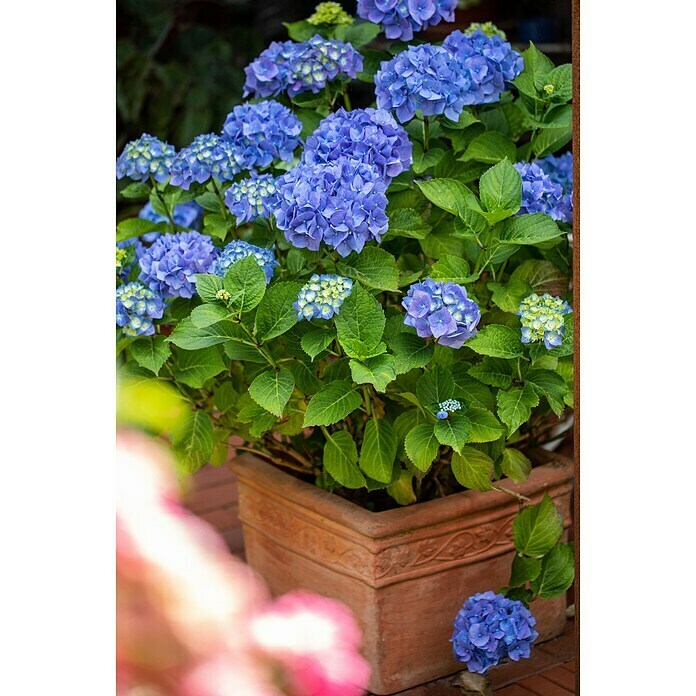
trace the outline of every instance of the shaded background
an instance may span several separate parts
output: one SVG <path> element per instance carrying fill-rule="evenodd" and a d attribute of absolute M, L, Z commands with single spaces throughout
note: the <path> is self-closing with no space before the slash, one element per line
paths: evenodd
<path fill-rule="evenodd" d="M 319 0 L 117 0 L 117 153 L 129 141 L 146 132 L 168 141 L 178 148 L 188 145 L 197 134 L 219 131 L 228 112 L 242 100 L 243 68 L 274 39 L 288 39 L 282 23 L 308 18 Z M 439 41 L 456 28 L 466 28 L 470 22 L 492 21 L 507 33 L 508 40 L 524 48 L 530 39 L 556 63 L 570 62 L 571 3 L 567 0 L 461 0 L 454 24 L 443 23 L 417 35 L 417 39 Z M 341 5 L 355 16 L 356 0 L 342 0 Z"/>

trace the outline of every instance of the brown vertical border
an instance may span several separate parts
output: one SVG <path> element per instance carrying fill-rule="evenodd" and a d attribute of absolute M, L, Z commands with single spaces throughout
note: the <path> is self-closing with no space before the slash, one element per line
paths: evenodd
<path fill-rule="evenodd" d="M 581 540 L 580 517 L 580 362 L 580 255 L 581 234 L 580 229 L 580 94 L 580 0 L 572 0 L 572 20 L 571 37 L 572 41 L 573 109 L 573 212 L 573 266 L 574 348 L 574 456 L 575 478 L 573 495 L 575 559 L 576 568 L 574 598 L 575 604 L 576 694 L 580 694 L 580 675 L 581 671 L 580 650 L 580 544 Z"/>

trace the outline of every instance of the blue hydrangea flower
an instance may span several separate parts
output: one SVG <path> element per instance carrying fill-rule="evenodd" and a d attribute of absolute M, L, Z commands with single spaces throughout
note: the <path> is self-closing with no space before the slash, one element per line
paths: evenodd
<path fill-rule="evenodd" d="M 533 293 L 521 301 L 518 313 L 522 326 L 521 337 L 522 343 L 543 342 L 548 350 L 561 345 L 565 331 L 564 316 L 572 312 L 572 309 L 567 302 L 558 297 L 554 297 L 547 293 L 542 296 Z"/>
<path fill-rule="evenodd" d="M 311 136 L 307 139 L 303 155 L 303 162 L 311 164 L 334 162 L 343 156 L 375 167 L 384 179 L 388 180 L 409 169 L 412 163 L 412 145 L 405 131 L 387 110 L 368 108 L 348 111 L 341 109 L 325 118 Z"/>
<path fill-rule="evenodd" d="M 271 175 L 263 175 L 236 182 L 228 189 L 225 195 L 225 202 L 230 211 L 235 215 L 239 225 L 259 217 L 268 218 L 275 206 L 277 199 L 275 178 Z"/>
<path fill-rule="evenodd" d="M 566 222 L 572 222 L 572 197 L 564 193 L 561 185 L 553 182 L 537 163 L 519 162 L 514 165 L 522 177 L 522 201 L 520 210 L 518 214 L 542 212 L 548 215 L 555 220 Z"/>
<path fill-rule="evenodd" d="M 323 89 L 327 83 L 341 76 L 353 78 L 362 70 L 363 58 L 350 44 L 331 39 L 326 39 L 317 34 L 308 41 L 297 43 L 292 41 L 274 42 L 256 59 L 245 69 L 246 79 L 244 95 L 253 94 L 257 98 L 271 97 L 286 91 L 291 98 L 302 92 L 309 91 L 317 93 Z"/>
<path fill-rule="evenodd" d="M 140 256 L 139 263 L 142 270 L 138 278 L 166 299 L 177 297 L 190 298 L 195 294 L 195 275 L 201 273 L 209 273 L 211 267 L 217 258 L 218 252 L 209 236 L 194 231 L 162 235 Z"/>
<path fill-rule="evenodd" d="M 450 640 L 453 644 L 453 652 L 456 659 L 466 664 L 468 671 L 482 674 L 506 658 L 516 661 L 530 656 L 531 648 L 539 633 L 535 630 L 536 620 L 521 601 L 509 599 L 502 595 L 489 591 L 469 597 L 454 619 L 454 630 Z"/>
<path fill-rule="evenodd" d="M 116 289 L 116 324 L 121 327 L 125 336 L 132 337 L 154 334 L 154 325 L 152 319 L 158 319 L 163 316 L 164 304 L 161 297 L 150 289 L 138 282 L 133 282 Z"/>
<path fill-rule="evenodd" d="M 212 267 L 209 272 L 224 277 L 231 266 L 238 261 L 249 256 L 253 256 L 264 271 L 266 276 L 266 283 L 270 283 L 274 273 L 274 268 L 279 265 L 272 249 L 262 248 L 241 240 L 234 240 L 226 246 Z"/>
<path fill-rule="evenodd" d="M 441 282 L 428 278 L 423 281 L 412 285 L 402 303 L 407 312 L 403 322 L 408 326 L 414 327 L 420 337 L 432 337 L 443 345 L 458 349 L 470 338 L 476 334 L 481 315 L 478 304 L 469 298 L 464 287 L 451 282 Z"/>
<path fill-rule="evenodd" d="M 413 118 L 418 109 L 425 116 L 443 114 L 452 120 L 457 121 L 465 104 L 470 82 L 460 61 L 454 60 L 451 52 L 445 48 L 428 44 L 410 47 L 390 60 L 382 62 L 380 70 L 375 74 L 375 90 L 378 108 L 394 111 L 398 120 L 403 123 Z"/>
<path fill-rule="evenodd" d="M 145 182 L 152 176 L 154 180 L 161 183 L 167 180 L 170 175 L 170 170 L 176 154 L 175 147 L 155 137 L 144 133 L 140 138 L 127 144 L 116 162 L 116 175 L 118 179 L 127 177 L 136 181 Z"/>
<path fill-rule="evenodd" d="M 443 43 L 443 47 L 451 51 L 463 68 L 466 85 L 464 97 L 464 105 L 471 105 L 497 102 L 506 88 L 506 84 L 513 80 L 522 72 L 524 65 L 523 57 L 517 52 L 498 34 L 489 36 L 480 28 L 470 33 L 463 33 L 457 30 L 451 33 Z"/>
<path fill-rule="evenodd" d="M 555 155 L 551 154 L 535 162 L 553 182 L 560 185 L 565 193 L 572 195 L 573 189 L 573 156 L 570 151 L 560 155 Z"/>
<path fill-rule="evenodd" d="M 458 0 L 358 0 L 357 14 L 364 19 L 381 25 L 386 37 L 390 39 L 399 39 L 403 41 L 409 41 L 413 39 L 414 32 L 420 31 L 430 26 L 434 26 L 442 21 L 453 22 Z"/>
<path fill-rule="evenodd" d="M 267 168 L 276 159 L 287 161 L 293 160 L 293 152 L 297 148 L 302 127 L 300 120 L 286 107 L 275 101 L 269 100 L 253 104 L 246 103 L 238 106 L 227 116 L 223 129 L 225 136 L 235 149 L 241 169 Z"/>
<path fill-rule="evenodd" d="M 175 158 L 171 168 L 172 177 L 170 184 L 188 190 L 192 182 L 203 183 L 212 178 L 221 181 L 229 181 L 241 170 L 240 157 L 231 143 L 226 139 L 215 134 L 198 135 L 189 146 L 181 150 Z"/>
<path fill-rule="evenodd" d="M 458 400 L 452 399 L 448 399 L 438 404 L 438 410 L 436 414 L 436 417 L 441 420 L 444 420 L 448 418 L 450 414 L 462 408 L 461 404 Z"/>
<path fill-rule="evenodd" d="M 172 214 L 174 222 L 178 227 L 182 227 L 187 229 L 198 230 L 202 221 L 203 213 L 203 209 L 199 204 L 193 201 L 176 205 Z M 157 213 L 149 201 L 138 213 L 138 217 L 149 220 L 156 223 L 164 222 L 169 223 L 168 217 Z M 160 236 L 160 232 L 151 232 L 140 236 L 144 242 L 150 243 Z"/>
<path fill-rule="evenodd" d="M 388 226 L 386 189 L 387 184 L 374 167 L 342 158 L 329 164 L 300 164 L 277 180 L 278 196 L 277 207 L 274 211 L 277 226 L 285 232 L 285 237 L 293 246 L 317 251 L 322 241 L 344 257 L 353 251 L 360 252 L 368 241 L 380 241 Z"/>
<path fill-rule="evenodd" d="M 307 319 L 328 319 L 337 314 L 346 297 L 352 292 L 353 280 L 341 276 L 328 274 L 324 275 L 313 274 L 307 284 L 299 291 L 297 300 L 292 306 L 296 310 L 298 320 Z"/>

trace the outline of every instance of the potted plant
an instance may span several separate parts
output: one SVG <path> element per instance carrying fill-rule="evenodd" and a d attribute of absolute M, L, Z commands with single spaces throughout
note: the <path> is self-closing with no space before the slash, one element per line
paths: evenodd
<path fill-rule="evenodd" d="M 418 12 L 359 0 L 357 22 L 334 3 L 322 3 L 307 21 L 288 25 L 291 41 L 274 43 L 246 68 L 246 94 L 254 97 L 229 113 L 220 133 L 202 135 L 180 151 L 148 134 L 127 145 L 117 162 L 117 175 L 135 180 L 122 193 L 128 199 L 147 198 L 157 216 L 123 219 L 117 226 L 117 347 L 123 380 L 172 382 L 189 405 L 189 416 L 169 436 L 184 471 L 226 461 L 232 435 L 244 439 L 236 462 L 247 557 L 277 594 L 299 586 L 344 600 L 356 612 L 366 637 L 366 655 L 372 666 L 371 691 L 387 695 L 457 670 L 458 661 L 481 673 L 502 660 L 526 658 L 533 643 L 561 633 L 565 616 L 565 593 L 574 578 L 572 546 L 566 543 L 573 464 L 547 450 L 555 429 L 573 402 L 573 320 L 568 298 L 572 261 L 572 155 L 560 153 L 571 140 L 571 68 L 555 65 L 532 45 L 520 56 L 490 24 L 450 34 L 442 45 L 408 45 L 414 31 L 453 17 L 454 2 L 424 3 Z M 204 209 L 202 233 L 177 222 L 176 208 L 194 202 Z M 396 41 L 385 50 L 364 47 L 382 31 Z"/>

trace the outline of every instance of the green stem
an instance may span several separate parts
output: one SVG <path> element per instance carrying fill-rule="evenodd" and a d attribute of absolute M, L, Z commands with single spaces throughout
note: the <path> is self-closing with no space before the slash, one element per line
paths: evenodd
<path fill-rule="evenodd" d="M 345 109 L 349 111 L 352 110 L 352 107 L 350 99 L 348 93 L 348 89 L 346 85 L 345 91 L 343 93 L 343 97 L 344 105 Z"/>
<path fill-rule="evenodd" d="M 240 321 L 239 324 L 245 332 L 253 342 L 252 346 L 255 346 L 273 368 L 277 370 L 278 368 L 278 363 L 274 360 L 272 356 L 256 339 L 243 322 Z"/>
<path fill-rule="evenodd" d="M 424 116 L 423 121 L 423 151 L 427 152 L 429 145 L 429 138 L 430 130 L 429 117 Z"/>
<path fill-rule="evenodd" d="M 521 363 L 519 358 L 518 357 L 517 364 L 517 370 L 519 379 L 521 384 L 525 384 L 521 373 Z"/>
<path fill-rule="evenodd" d="M 151 175 L 150 178 L 153 188 L 162 205 L 165 210 L 166 215 L 170 223 L 172 228 L 172 232 L 176 233 L 176 226 L 173 217 L 172 213 L 163 196 L 161 192 L 158 188 L 157 183 Z"/>
<path fill-rule="evenodd" d="M 362 390 L 365 402 L 366 408 L 366 412 L 368 416 L 372 414 L 372 410 L 369 389 L 367 385 L 363 385 Z"/>

